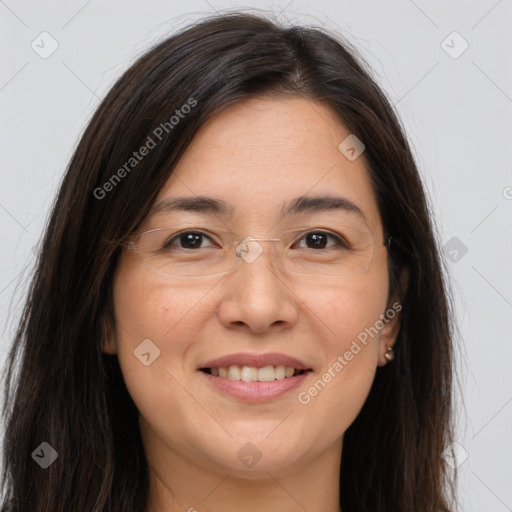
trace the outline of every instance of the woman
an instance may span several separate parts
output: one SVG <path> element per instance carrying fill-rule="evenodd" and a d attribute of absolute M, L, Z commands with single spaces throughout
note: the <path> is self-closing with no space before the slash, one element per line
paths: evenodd
<path fill-rule="evenodd" d="M 140 58 L 114 85 L 91 120 L 74 154 L 53 208 L 6 376 L 6 435 L 4 445 L 4 504 L 23 511 L 156 512 L 182 510 L 272 510 L 418 512 L 454 510 L 454 475 L 448 473 L 443 454 L 453 440 L 451 408 L 452 342 L 449 301 L 427 201 L 411 152 L 393 109 L 353 50 L 323 31 L 300 27 L 285 28 L 255 15 L 233 14 L 209 18 L 167 39 Z"/>

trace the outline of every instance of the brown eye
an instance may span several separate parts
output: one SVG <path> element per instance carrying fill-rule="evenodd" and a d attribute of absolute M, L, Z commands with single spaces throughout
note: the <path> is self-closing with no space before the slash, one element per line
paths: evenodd
<path fill-rule="evenodd" d="M 197 231 L 186 231 L 173 236 L 170 240 L 166 241 L 163 247 L 165 249 L 176 246 L 175 242 L 178 242 L 178 248 L 191 249 L 201 248 L 201 242 L 204 240 L 211 240 L 205 234 Z"/>
<path fill-rule="evenodd" d="M 307 233 L 301 240 L 306 240 L 306 248 L 315 249 L 319 249 L 330 248 L 333 246 L 326 247 L 329 242 L 329 238 L 335 241 L 335 246 L 348 247 L 348 245 L 339 237 L 333 234 L 325 232 L 319 231 Z"/>

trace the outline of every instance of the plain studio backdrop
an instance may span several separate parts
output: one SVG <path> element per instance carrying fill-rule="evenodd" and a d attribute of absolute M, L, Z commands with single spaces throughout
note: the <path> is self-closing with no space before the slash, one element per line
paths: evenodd
<path fill-rule="evenodd" d="M 278 20 L 322 27 L 341 33 L 355 45 L 374 70 L 378 82 L 394 104 L 409 136 L 436 218 L 437 231 L 453 284 L 459 333 L 456 342 L 462 397 L 458 396 L 458 456 L 453 462 L 460 470 L 460 498 L 465 512 L 489 511 L 500 512 L 512 511 L 512 440 L 512 346 L 508 322 L 512 315 L 512 132 L 512 60 L 512 0 L 495 0 L 442 2 L 420 0 L 368 1 L 317 0 L 308 2 L 293 0 L 249 2 L 242 4 L 222 0 L 118 1 L 82 0 L 45 2 L 0 0 L 1 33 L 0 106 L 1 185 L 0 190 L 0 344 L 3 366 L 19 315 L 36 249 L 50 206 L 74 148 L 92 114 L 115 80 L 152 44 L 194 20 L 219 11 L 238 9 L 270 11 Z"/>

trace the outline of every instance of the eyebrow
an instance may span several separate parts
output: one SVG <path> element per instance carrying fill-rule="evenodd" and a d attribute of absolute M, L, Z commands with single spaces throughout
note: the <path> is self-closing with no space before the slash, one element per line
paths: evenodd
<path fill-rule="evenodd" d="M 154 215 L 158 213 L 182 211 L 193 211 L 199 213 L 222 216 L 230 218 L 234 213 L 234 208 L 225 201 L 220 199 L 204 196 L 183 196 L 164 199 L 154 206 L 149 215 Z M 282 206 L 280 220 L 287 216 L 307 213 L 340 210 L 353 213 L 366 220 L 364 213 L 356 204 L 344 197 L 331 195 L 322 195 L 310 196 L 304 195 L 294 199 L 287 205 Z"/>

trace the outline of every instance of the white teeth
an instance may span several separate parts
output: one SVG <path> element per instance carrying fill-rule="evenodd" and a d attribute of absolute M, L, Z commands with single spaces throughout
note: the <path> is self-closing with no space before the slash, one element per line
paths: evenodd
<path fill-rule="evenodd" d="M 275 378 L 278 380 L 284 379 L 286 375 L 285 366 L 283 365 L 279 365 L 275 367 Z"/>
<path fill-rule="evenodd" d="M 273 366 L 265 366 L 265 367 L 258 369 L 257 377 L 258 381 L 266 382 L 275 380 L 275 371 Z"/>
<path fill-rule="evenodd" d="M 245 366 L 231 365 L 233 366 L 225 367 L 211 368 L 211 373 L 213 376 L 226 377 L 231 380 L 237 381 L 241 380 L 245 382 L 253 382 L 257 381 L 264 382 L 269 382 L 275 380 L 280 380 L 294 376 L 295 370 L 293 367 L 286 367 L 283 365 L 279 365 L 275 366 L 269 365 L 261 368 L 249 366 Z"/>
<path fill-rule="evenodd" d="M 241 380 L 245 382 L 253 382 L 258 380 L 258 369 L 255 367 L 243 366 L 241 370 Z"/>
<path fill-rule="evenodd" d="M 227 375 L 230 380 L 240 380 L 241 376 L 241 371 L 239 367 L 237 366 L 230 366 L 228 371 L 228 375 Z"/>

